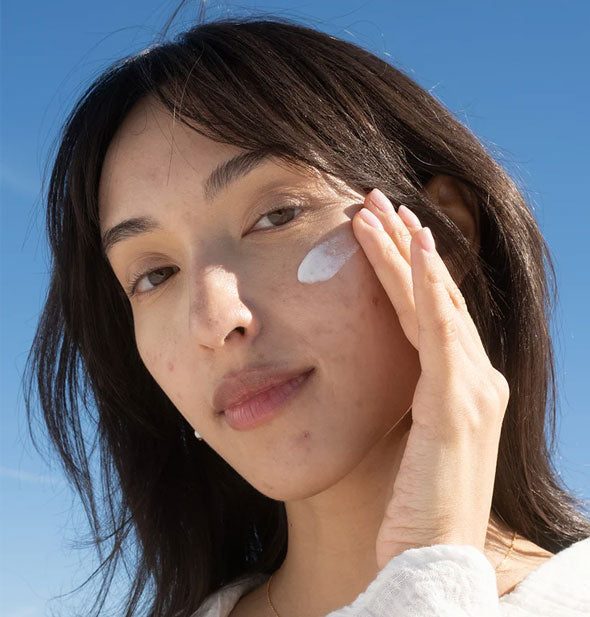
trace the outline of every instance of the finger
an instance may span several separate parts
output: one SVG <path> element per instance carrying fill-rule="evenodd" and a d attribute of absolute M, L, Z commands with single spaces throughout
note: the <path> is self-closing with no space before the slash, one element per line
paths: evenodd
<path fill-rule="evenodd" d="M 411 250 L 413 285 L 418 326 L 420 364 L 422 372 L 433 377 L 439 377 L 442 369 L 447 375 L 451 374 L 465 352 L 462 339 L 466 337 L 466 328 L 461 322 L 460 314 L 451 300 L 443 274 L 442 261 L 436 251 L 435 243 L 429 228 L 422 228 L 412 236 Z"/>
<path fill-rule="evenodd" d="M 382 211 L 376 210 L 378 217 L 374 215 L 375 210 L 364 208 L 357 214 L 360 222 L 357 228 L 353 218 L 353 227 L 364 250 L 389 298 L 395 309 L 404 333 L 412 345 L 418 350 L 418 322 L 416 314 L 411 268 L 401 255 L 398 246 L 386 231 Z M 462 331 L 466 328 L 460 323 L 461 335 L 469 356 L 475 361 L 481 358 L 482 354 L 469 339 L 473 335 L 468 331 Z M 369 210 L 369 214 L 374 214 L 371 221 L 377 226 L 370 226 L 364 222 L 362 210 Z M 418 228 L 422 227 L 418 220 Z"/>
<path fill-rule="evenodd" d="M 410 247 L 411 239 L 412 235 L 407 226 L 397 213 L 391 201 L 387 198 L 385 194 L 375 187 L 374 189 L 365 196 L 365 207 L 369 208 L 380 220 L 385 230 L 393 240 L 397 246 L 400 253 L 409 265 L 411 264 Z"/>
<path fill-rule="evenodd" d="M 410 241 L 412 237 L 422 226 L 417 216 L 405 206 L 401 206 L 396 213 L 390 200 L 378 189 L 372 189 L 365 198 L 366 207 L 377 217 L 382 229 L 389 238 L 383 238 L 385 250 L 389 252 L 384 261 L 396 260 L 395 247 L 406 262 L 411 263 Z M 468 310 L 462 294 L 441 258 L 439 266 L 442 278 L 453 303 L 459 313 L 458 326 L 461 331 L 461 344 L 472 361 L 489 360 L 481 342 L 480 336 Z M 401 283 L 405 290 L 399 290 L 399 283 L 391 282 L 386 284 L 387 272 L 392 270 L 385 265 L 384 274 L 378 269 L 379 257 L 368 255 L 398 314 L 402 327 L 408 339 L 417 349 L 418 341 L 418 322 L 415 313 L 415 299 L 409 298 L 396 300 L 397 291 L 401 291 L 401 296 L 406 296 L 413 283 Z M 400 262 L 397 269 L 405 271 L 411 280 L 411 269 L 405 268 Z M 414 314 L 407 313 L 413 309 Z M 389 246 L 392 242 L 394 247 Z"/>
<path fill-rule="evenodd" d="M 367 208 L 362 208 L 352 219 L 353 230 L 397 314 L 401 326 L 405 335 L 414 347 L 418 349 L 418 327 L 415 306 L 411 267 L 399 251 L 397 246 L 373 212 Z"/>
<path fill-rule="evenodd" d="M 469 346 L 471 352 L 487 355 L 483 346 L 480 335 L 467 306 L 464 296 L 449 271 L 444 261 L 438 252 L 437 253 L 442 263 L 442 270 L 441 275 L 445 283 L 445 286 L 456 309 L 460 312 L 474 344 Z M 400 205 L 398 212 L 399 219 L 404 222 L 412 236 L 422 227 L 421 223 L 417 216 L 406 205 Z"/>

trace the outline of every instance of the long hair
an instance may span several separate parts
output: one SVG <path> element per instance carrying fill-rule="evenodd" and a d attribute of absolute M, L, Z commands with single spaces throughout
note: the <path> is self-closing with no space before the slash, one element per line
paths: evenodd
<path fill-rule="evenodd" d="M 52 256 L 50 287 L 25 369 L 27 418 L 31 428 L 33 412 L 40 407 L 45 428 L 67 475 L 83 501 L 100 561 L 103 582 L 92 609 L 101 612 L 119 558 L 131 574 L 131 589 L 124 608 L 126 617 L 137 615 L 145 600 L 149 616 L 189 616 L 207 595 L 243 575 L 276 571 L 286 554 L 287 533 L 285 505 L 258 492 L 204 442 L 196 441 L 191 428 L 143 365 L 135 343 L 131 306 L 101 249 L 97 194 L 103 159 L 113 135 L 131 108 L 146 95 L 156 98 L 178 119 L 207 137 L 323 171 L 366 191 L 378 186 L 394 203 L 406 203 L 433 232 L 439 249 L 449 257 L 451 271 L 466 270 L 460 286 L 492 364 L 507 377 L 511 394 L 502 429 L 491 511 L 510 528 L 552 553 L 590 535 L 590 522 L 581 510 L 586 505 L 561 485 L 551 457 L 555 438 L 556 398 L 554 359 L 549 323 L 555 296 L 555 275 L 549 252 L 526 200 L 506 172 L 479 141 L 443 105 L 401 71 L 361 47 L 286 19 L 234 18 L 201 23 L 173 38 L 113 64 L 84 92 L 64 124 L 46 193 L 48 238 Z M 421 189 L 436 174 L 447 174 L 461 180 L 477 199 L 480 217 L 480 249 L 475 251 L 456 226 Z M 99 473 L 93 473 L 90 458 L 95 449 L 100 459 Z M 30 389 L 37 387 L 40 406 L 32 405 Z"/>

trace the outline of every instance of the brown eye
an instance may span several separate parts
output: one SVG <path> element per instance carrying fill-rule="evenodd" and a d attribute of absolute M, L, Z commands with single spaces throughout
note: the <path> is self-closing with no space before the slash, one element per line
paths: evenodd
<path fill-rule="evenodd" d="M 156 286 L 162 282 L 162 277 L 165 281 L 166 276 L 165 275 L 167 268 L 162 268 L 149 272 L 145 277 L 149 284 Z M 149 277 L 155 277 L 152 279 Z"/>
<path fill-rule="evenodd" d="M 261 228 L 266 229 L 276 227 L 281 227 L 286 225 L 297 217 L 291 213 L 302 210 L 301 208 L 295 207 L 283 207 L 285 208 L 275 209 L 265 214 L 258 219 L 259 222 L 265 218 L 272 224 Z M 253 230 L 257 230 L 254 226 Z"/>
<path fill-rule="evenodd" d="M 162 283 L 162 278 L 164 274 L 163 280 L 166 280 L 165 272 L 169 271 L 174 269 L 170 267 L 163 267 L 146 272 L 140 273 L 133 278 L 129 287 L 128 292 L 128 296 L 147 294 Z M 145 280 L 151 286 L 144 290 L 140 289 L 141 286 Z"/>

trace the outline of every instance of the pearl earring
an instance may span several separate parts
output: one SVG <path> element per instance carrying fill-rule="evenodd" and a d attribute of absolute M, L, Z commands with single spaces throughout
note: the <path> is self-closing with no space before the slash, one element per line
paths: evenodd
<path fill-rule="evenodd" d="M 199 440 L 203 440 L 203 439 L 200 435 L 196 429 L 194 432 L 195 433 L 195 437 Z"/>

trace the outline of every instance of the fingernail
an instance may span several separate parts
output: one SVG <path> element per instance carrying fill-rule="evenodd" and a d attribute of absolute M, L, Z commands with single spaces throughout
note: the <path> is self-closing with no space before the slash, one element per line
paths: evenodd
<path fill-rule="evenodd" d="M 394 209 L 389 199 L 378 189 L 376 188 L 371 191 L 370 199 L 377 209 L 384 213 L 390 213 L 394 211 Z"/>
<path fill-rule="evenodd" d="M 404 222 L 408 227 L 414 228 L 418 228 L 422 227 L 421 223 L 417 216 L 405 205 L 400 205 L 398 209 L 398 213 Z"/>
<path fill-rule="evenodd" d="M 435 253 L 435 243 L 430 228 L 424 227 L 418 234 L 418 240 L 422 249 L 429 253 Z"/>
<path fill-rule="evenodd" d="M 364 222 L 365 222 L 372 227 L 379 229 L 384 230 L 383 226 L 379 220 L 371 211 L 366 208 L 362 208 L 360 211 L 360 215 Z"/>

